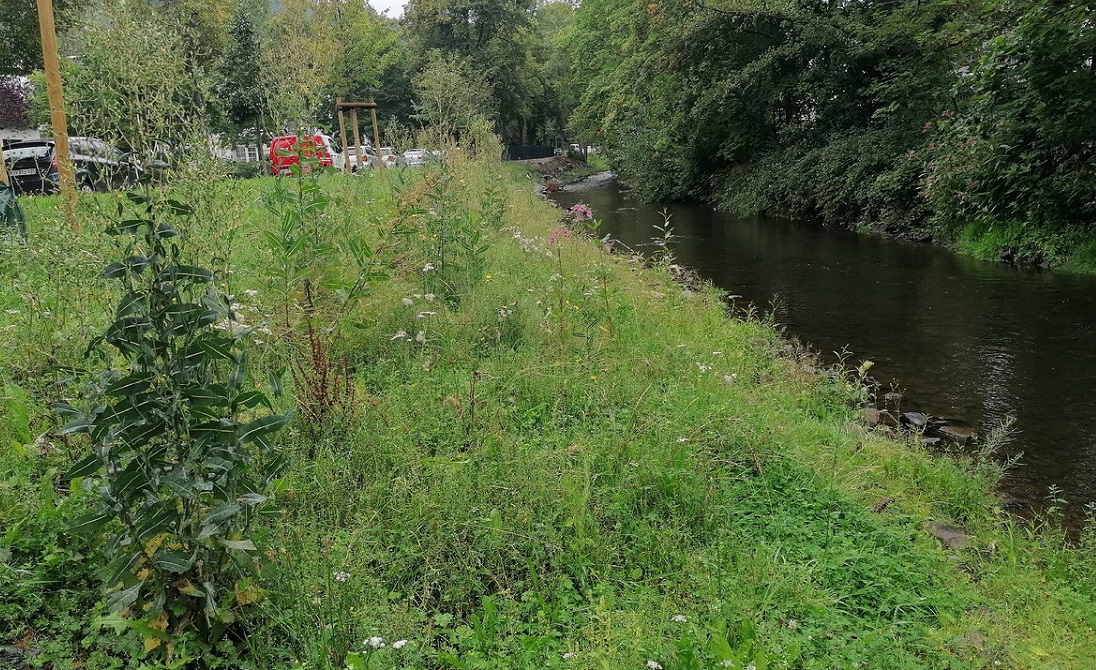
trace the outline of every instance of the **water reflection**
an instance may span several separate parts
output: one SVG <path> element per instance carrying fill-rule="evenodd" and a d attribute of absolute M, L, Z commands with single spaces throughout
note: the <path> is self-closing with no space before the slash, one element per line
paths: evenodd
<path fill-rule="evenodd" d="M 1051 484 L 1061 488 L 1078 518 L 1083 503 L 1096 500 L 1096 431 L 1096 406 L 1090 397 L 1096 383 L 1096 278 L 985 263 L 924 245 L 900 243 L 887 238 L 826 229 L 793 221 L 740 218 L 696 206 L 665 206 L 676 235 L 672 248 L 680 262 L 695 268 L 719 286 L 763 308 L 773 303 L 776 319 L 793 334 L 823 353 L 845 350 L 876 363 L 872 373 L 885 385 L 892 383 L 904 393 L 901 410 L 921 410 L 954 419 L 985 431 L 1015 416 L 1017 435 L 1008 452 L 1026 454 L 1004 484 L 1007 495 L 1030 504 L 1042 500 Z M 648 251 L 664 206 L 649 206 L 632 199 L 615 184 L 594 190 L 556 196 L 564 206 L 581 201 L 592 205 L 606 232 L 638 251 Z"/>

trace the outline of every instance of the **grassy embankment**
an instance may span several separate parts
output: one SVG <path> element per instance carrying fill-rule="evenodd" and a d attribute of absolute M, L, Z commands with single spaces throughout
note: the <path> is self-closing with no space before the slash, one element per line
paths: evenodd
<path fill-rule="evenodd" d="M 276 492 L 286 518 L 263 529 L 265 600 L 249 620 L 248 652 L 259 667 L 335 668 L 370 635 L 410 641 L 372 656 L 372 667 L 533 668 L 643 668 L 649 660 L 668 668 L 1084 668 L 1096 665 L 1096 579 L 1091 549 L 1066 549 L 1053 533 L 1043 538 L 992 515 L 995 465 L 935 458 L 857 426 L 856 381 L 843 373 L 815 374 L 810 357 L 786 345 L 768 324 L 729 320 L 716 290 L 685 291 L 661 268 L 602 254 L 598 246 L 575 235 L 555 236 L 557 212 L 531 195 L 525 178 L 497 165 L 457 162 L 443 172 L 379 172 L 362 179 L 327 176 L 320 183 L 337 199 L 319 229 L 328 237 L 401 228 L 398 241 L 373 241 L 391 276 L 339 319 L 331 357 L 347 361 L 355 393 L 321 426 L 295 425 L 279 437 L 293 464 Z M 101 232 L 113 209 L 108 195 L 83 200 L 84 232 L 67 233 L 52 198 L 29 200 L 31 246 L 0 251 L 0 340 L 4 390 L 0 461 L 0 646 L 18 644 L 56 667 L 109 667 L 110 634 L 93 630 L 95 547 L 60 532 L 84 502 L 58 496 L 58 475 L 84 446 L 38 435 L 53 427 L 44 406 L 61 394 L 52 365 L 73 363 L 105 322 L 114 297 L 97 272 L 115 253 Z M 251 344 L 255 372 L 292 365 L 294 331 L 281 325 L 285 301 L 262 237 L 274 218 L 257 203 L 273 180 L 210 183 L 181 194 L 200 204 L 186 244 L 203 258 L 222 258 L 245 320 L 267 322 L 273 334 Z M 444 288 L 427 268 L 441 234 L 472 221 L 482 227 L 484 249 L 460 252 Z M 962 526 L 972 535 L 966 549 L 945 550 L 922 527 L 927 520 Z M 333 255 L 317 258 L 310 272 L 339 280 L 351 263 Z"/>

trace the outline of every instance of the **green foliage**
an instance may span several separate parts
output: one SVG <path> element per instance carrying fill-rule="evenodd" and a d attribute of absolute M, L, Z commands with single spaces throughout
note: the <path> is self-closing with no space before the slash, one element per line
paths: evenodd
<path fill-rule="evenodd" d="M 851 227 L 881 227 L 900 234 L 926 228 L 946 242 L 959 242 L 960 230 L 1024 226 L 1015 246 L 997 256 L 1018 261 L 1065 263 L 1078 246 L 1053 246 L 1052 240 L 1077 240 L 1073 232 L 1091 229 L 1093 194 L 1093 48 L 1092 9 L 1047 1 L 1018 4 L 940 0 L 912 3 L 759 3 L 742 0 L 714 3 L 624 3 L 607 1 L 584 2 L 568 41 L 575 80 L 583 82 L 582 95 L 571 124 L 602 147 L 615 170 L 630 184 L 653 199 L 707 199 L 742 210 L 799 216 Z"/>
<path fill-rule="evenodd" d="M 70 134 L 97 137 L 124 151 L 133 152 L 143 161 L 162 157 L 166 147 L 171 147 L 176 160 L 182 160 L 183 152 L 177 149 L 204 137 L 206 80 L 195 76 L 188 64 L 186 39 L 172 25 L 142 2 L 124 3 L 103 2 L 97 9 L 98 20 L 81 22 L 74 30 L 73 43 L 81 45 L 76 58 L 66 59 L 62 71 Z M 44 88 L 36 87 L 37 118 L 47 119 Z"/>
<path fill-rule="evenodd" d="M 231 39 L 226 53 L 220 64 L 217 90 L 220 102 L 229 120 L 239 128 L 260 127 L 262 120 L 267 114 L 262 64 L 262 48 L 255 16 L 258 12 L 241 1 L 228 29 L 228 34 Z"/>
<path fill-rule="evenodd" d="M 434 129 L 443 144 L 460 132 L 466 132 L 481 119 L 490 119 L 493 114 L 492 98 L 487 80 L 475 70 L 472 64 L 464 60 L 448 58 L 436 51 L 424 69 L 413 81 L 415 116 L 423 125 Z"/>
<path fill-rule="evenodd" d="M 271 435 L 286 424 L 289 416 L 255 411 L 271 404 L 262 392 L 247 387 L 245 355 L 238 348 L 244 334 L 218 328 L 235 317 L 227 299 L 217 292 L 213 272 L 185 262 L 178 229 L 168 222 L 192 214 L 185 204 L 155 196 L 129 195 L 136 212 L 119 205 L 119 223 L 110 232 L 124 240 L 123 258 L 105 267 L 103 277 L 119 281 L 122 295 L 111 324 L 97 341 L 110 346 L 123 363 L 116 369 L 107 355 L 108 367 L 86 376 L 82 403 L 55 403 L 53 410 L 68 421 L 57 435 L 88 435 L 93 451 L 70 468 L 66 477 L 99 494 L 97 509 L 66 527 L 71 534 L 111 533 L 104 547 L 107 624 L 139 633 L 147 650 L 159 648 L 171 659 L 175 644 L 193 630 L 203 642 L 216 643 L 236 617 L 234 611 L 259 599 L 254 573 L 254 542 L 245 535 L 267 497 L 264 492 L 286 463 L 272 446 Z"/>
<path fill-rule="evenodd" d="M 1038 244 L 1038 237 L 1089 226 L 1096 213 L 1096 188 L 1089 177 L 1096 166 L 1096 148 L 1091 139 L 1095 131 L 1093 97 L 1096 90 L 1090 55 L 1096 47 L 1096 32 L 1091 24 L 1096 13 L 1083 6 L 1062 9 L 1057 3 L 1035 2 L 1009 18 L 1016 22 L 999 26 L 1001 33 L 986 41 L 955 88 L 961 103 L 956 110 L 945 110 L 936 123 L 936 130 L 926 158 L 928 172 L 925 193 L 934 206 L 936 224 L 952 234 L 974 220 L 987 229 L 1015 224 L 1033 229 L 1027 241 L 1036 247 L 1033 254 L 1015 247 L 1010 254 L 1017 259 L 1035 260 L 1060 258 L 1059 249 Z"/>
<path fill-rule="evenodd" d="M 25 75 L 42 67 L 42 50 L 37 8 L 35 0 L 12 0 L 0 6 L 0 77 L 11 75 Z M 57 33 L 63 33 L 78 9 L 78 4 L 65 0 L 59 0 L 53 3 Z"/>

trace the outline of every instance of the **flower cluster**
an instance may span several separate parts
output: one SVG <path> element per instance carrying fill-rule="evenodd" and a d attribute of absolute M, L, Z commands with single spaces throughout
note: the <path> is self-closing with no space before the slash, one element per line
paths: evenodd
<path fill-rule="evenodd" d="M 566 238 L 570 236 L 570 231 L 566 229 L 560 229 L 562 230 L 557 230 L 552 233 L 548 240 L 548 244 L 552 245 L 556 244 L 559 239 Z"/>
<path fill-rule="evenodd" d="M 589 220 L 593 218 L 593 213 L 591 207 L 585 204 L 579 203 L 571 206 L 568 211 L 574 220 Z"/>

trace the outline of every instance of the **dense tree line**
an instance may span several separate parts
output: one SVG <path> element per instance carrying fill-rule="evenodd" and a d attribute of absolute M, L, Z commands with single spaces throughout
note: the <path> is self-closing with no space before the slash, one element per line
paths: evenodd
<path fill-rule="evenodd" d="M 989 0 L 768 0 L 684 0 L 664 3 L 633 0 L 584 0 L 569 40 L 576 78 L 586 82 L 573 119 L 575 129 L 603 144 L 624 179 L 654 198 L 708 199 L 745 210 L 785 214 L 852 226 L 882 226 L 898 232 L 921 228 L 950 241 L 996 235 L 998 252 L 1041 261 L 1091 231 L 1096 213 L 1095 142 L 1096 138 L 1096 5 L 1052 0 L 1012 3 Z"/>
<path fill-rule="evenodd" d="M 575 11 L 571 4 L 530 0 L 410 0 L 402 20 L 379 14 L 364 0 L 280 0 L 238 0 L 232 4 L 211 0 L 97 0 L 86 5 L 60 4 L 64 75 L 73 132 L 99 135 L 126 144 L 135 134 L 136 109 L 154 102 L 162 109 L 160 122 L 191 128 L 195 122 L 245 143 L 267 134 L 306 125 L 335 130 L 334 99 L 377 100 L 382 124 L 390 135 L 408 137 L 427 121 L 417 94 L 435 96 L 476 91 L 475 114 L 508 142 L 562 143 L 569 110 L 559 103 L 568 59 L 558 44 Z M 2 14 L 10 19 L 0 33 L 0 75 L 28 75 L 41 68 L 34 0 L 16 0 Z M 36 121 L 48 122 L 43 86 L 38 85 L 31 99 Z M 462 80 L 461 73 L 473 73 L 486 87 Z M 458 130 L 472 121 L 464 118 L 446 120 Z M 438 84 L 455 87 L 450 91 L 427 91 Z M 458 78 L 438 76 L 439 65 Z"/>

